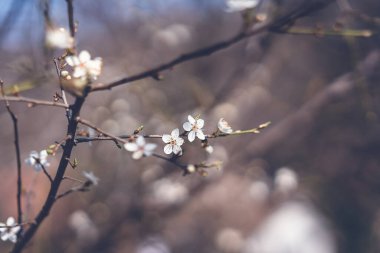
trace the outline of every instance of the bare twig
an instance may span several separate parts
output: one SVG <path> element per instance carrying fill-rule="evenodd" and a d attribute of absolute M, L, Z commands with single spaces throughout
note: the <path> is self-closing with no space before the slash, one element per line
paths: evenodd
<path fill-rule="evenodd" d="M 68 108 L 69 106 L 62 103 L 42 100 L 33 99 L 24 97 L 16 96 L 2 96 L 4 97 L 0 97 L 0 101 L 10 101 L 27 103 L 33 106 L 38 105 L 50 106 L 57 107 Z"/>
<path fill-rule="evenodd" d="M 41 167 L 44 173 L 47 177 L 49 179 L 50 183 L 53 183 L 53 180 L 51 176 L 47 171 L 44 165 L 40 164 Z"/>
<path fill-rule="evenodd" d="M 117 86 L 133 82 L 139 80 L 151 77 L 155 79 L 160 72 L 171 69 L 176 65 L 195 59 L 204 57 L 227 48 L 245 39 L 267 31 L 276 32 L 282 32 L 287 30 L 283 27 L 290 26 L 298 19 L 321 9 L 333 1 L 334 0 L 327 0 L 323 1 L 319 1 L 299 6 L 292 11 L 277 19 L 272 22 L 263 25 L 250 31 L 241 31 L 231 38 L 214 44 L 182 55 L 170 61 L 159 66 L 143 72 L 106 84 L 99 83 L 97 84 L 93 84 L 89 92 L 105 90 L 109 90 Z"/>
<path fill-rule="evenodd" d="M 79 117 L 77 117 L 76 120 L 78 122 L 93 129 L 102 134 L 105 136 L 109 137 L 109 139 L 117 142 L 117 141 L 122 143 L 126 143 L 126 140 L 123 139 L 106 132 L 104 130 L 100 129 L 90 122 L 86 120 L 82 119 Z"/>
<path fill-rule="evenodd" d="M 9 101 L 7 100 L 5 96 L 3 96 L 6 106 L 8 112 L 11 117 L 13 125 L 14 135 L 14 142 L 16 151 L 17 171 L 17 197 L 16 195 L 17 203 L 17 221 L 20 225 L 22 222 L 22 207 L 21 203 L 22 185 L 21 162 L 20 147 L 19 140 L 18 121 L 17 116 L 14 114 L 10 107 Z M 4 89 L 3 82 L 4 81 L 0 80 L 0 88 L 2 92 L 2 94 L 5 94 Z M 22 232 L 22 226 L 18 233 L 20 235 Z"/>

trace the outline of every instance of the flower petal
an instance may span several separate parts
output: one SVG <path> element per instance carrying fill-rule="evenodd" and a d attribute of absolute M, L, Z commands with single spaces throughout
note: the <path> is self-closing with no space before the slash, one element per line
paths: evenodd
<path fill-rule="evenodd" d="M 178 154 L 182 151 L 181 147 L 177 145 L 173 145 L 173 153 L 177 155 Z"/>
<path fill-rule="evenodd" d="M 15 219 L 12 217 L 8 217 L 7 221 L 6 222 L 7 226 L 11 226 L 15 224 Z"/>
<path fill-rule="evenodd" d="M 144 137 L 143 136 L 139 136 L 136 141 L 136 144 L 140 147 L 144 146 L 146 142 L 145 141 Z"/>
<path fill-rule="evenodd" d="M 67 64 L 73 67 L 74 67 L 80 64 L 79 58 L 75 55 L 71 56 L 66 56 L 65 58 L 65 62 L 66 60 Z"/>
<path fill-rule="evenodd" d="M 191 142 L 193 142 L 195 138 L 195 134 L 196 136 L 195 131 L 190 131 L 188 135 L 188 140 Z"/>
<path fill-rule="evenodd" d="M 157 144 L 151 143 L 149 143 L 145 145 L 144 148 L 144 154 L 147 156 L 151 155 L 153 150 L 157 147 Z"/>
<path fill-rule="evenodd" d="M 204 124 L 204 120 L 202 119 L 198 119 L 196 123 L 196 124 L 199 129 L 203 128 Z"/>
<path fill-rule="evenodd" d="M 184 139 L 179 137 L 176 139 L 176 144 L 179 146 L 183 145 L 184 141 Z"/>
<path fill-rule="evenodd" d="M 205 136 L 202 130 L 197 130 L 196 134 L 197 136 L 200 140 L 204 140 L 205 138 Z"/>
<path fill-rule="evenodd" d="M 171 144 L 167 144 L 164 148 L 164 153 L 167 154 L 171 154 L 173 151 L 173 145 Z"/>
<path fill-rule="evenodd" d="M 169 143 L 172 139 L 172 137 L 170 135 L 164 134 L 162 137 L 163 142 L 165 143 Z"/>
<path fill-rule="evenodd" d="M 190 124 L 194 125 L 195 123 L 195 119 L 190 115 L 188 115 L 188 120 Z"/>
<path fill-rule="evenodd" d="M 85 63 L 89 61 L 91 58 L 91 56 L 89 52 L 85 50 L 83 50 L 79 55 L 79 59 L 81 63 Z"/>
<path fill-rule="evenodd" d="M 139 151 L 135 151 L 132 155 L 132 158 L 136 160 L 141 158 L 143 156 L 144 152 L 141 150 L 137 150 Z"/>
<path fill-rule="evenodd" d="M 173 130 L 172 129 L 171 135 L 173 138 L 174 139 L 178 138 L 179 136 L 179 129 L 177 128 Z"/>
<path fill-rule="evenodd" d="M 184 130 L 187 131 L 191 131 L 192 127 L 192 126 L 189 122 L 185 122 L 183 125 Z"/>
<path fill-rule="evenodd" d="M 137 144 L 132 142 L 127 142 L 129 143 L 124 144 L 124 148 L 128 151 L 133 152 L 137 150 L 138 150 L 138 148 Z"/>

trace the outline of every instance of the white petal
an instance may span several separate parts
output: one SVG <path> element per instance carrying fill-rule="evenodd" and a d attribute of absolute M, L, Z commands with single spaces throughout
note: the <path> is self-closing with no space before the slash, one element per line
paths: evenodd
<path fill-rule="evenodd" d="M 162 139 L 164 143 L 169 143 L 172 139 L 173 138 L 169 135 L 166 134 L 162 136 Z"/>
<path fill-rule="evenodd" d="M 187 131 L 191 131 L 192 127 L 192 126 L 189 122 L 185 122 L 183 125 L 184 130 Z"/>
<path fill-rule="evenodd" d="M 13 217 L 9 217 L 6 222 L 7 226 L 11 226 L 15 224 L 15 219 Z"/>
<path fill-rule="evenodd" d="M 179 154 L 182 150 L 180 146 L 176 145 L 174 145 L 173 148 L 173 153 L 175 154 Z"/>
<path fill-rule="evenodd" d="M 188 120 L 190 123 L 190 124 L 194 125 L 195 123 L 195 119 L 190 115 L 188 115 Z"/>
<path fill-rule="evenodd" d="M 176 144 L 179 146 L 183 145 L 184 141 L 184 139 L 179 137 L 176 139 Z"/>
<path fill-rule="evenodd" d="M 41 163 L 40 165 L 39 163 L 34 165 L 34 170 L 37 172 L 41 171 L 42 169 Z"/>
<path fill-rule="evenodd" d="M 15 234 L 11 234 L 9 237 L 9 240 L 14 243 L 16 243 L 17 239 L 17 236 Z"/>
<path fill-rule="evenodd" d="M 199 129 L 203 128 L 204 124 L 204 120 L 202 119 L 198 119 L 196 124 Z"/>
<path fill-rule="evenodd" d="M 136 141 L 137 145 L 140 147 L 144 146 L 146 142 L 145 141 L 145 140 L 143 136 L 139 136 Z"/>
<path fill-rule="evenodd" d="M 179 129 L 177 128 L 173 130 L 172 129 L 171 135 L 173 138 L 174 139 L 178 138 L 179 136 Z"/>
<path fill-rule="evenodd" d="M 39 155 L 40 160 L 46 160 L 46 159 L 48 156 L 48 154 L 46 150 L 42 150 L 41 152 L 40 150 L 40 157 Z"/>
<path fill-rule="evenodd" d="M 124 148 L 128 151 L 133 152 L 137 150 L 138 150 L 138 148 L 137 144 L 132 142 L 127 142 L 129 143 L 124 144 Z"/>
<path fill-rule="evenodd" d="M 202 130 L 197 130 L 197 133 L 196 134 L 199 139 L 204 140 L 205 138 L 205 136 Z"/>
<path fill-rule="evenodd" d="M 132 154 L 132 158 L 136 160 L 141 158 L 143 156 L 144 152 L 140 150 L 137 151 Z"/>
<path fill-rule="evenodd" d="M 191 142 L 193 142 L 195 138 L 195 134 L 196 135 L 194 131 L 190 131 L 188 135 L 188 140 Z"/>
<path fill-rule="evenodd" d="M 173 145 L 171 144 L 167 144 L 164 148 L 164 153 L 167 154 L 171 154 L 173 150 Z"/>
<path fill-rule="evenodd" d="M 80 54 L 79 55 L 79 59 L 81 63 L 85 63 L 89 61 L 91 58 L 91 56 L 89 52 L 85 50 L 83 52 L 82 50 Z"/>
<path fill-rule="evenodd" d="M 149 143 L 145 145 L 144 150 L 144 154 L 148 156 L 152 154 L 152 152 L 157 146 L 158 145 L 153 143 Z"/>
<path fill-rule="evenodd" d="M 3 233 L 1 236 L 1 240 L 6 241 L 9 239 L 10 234 L 8 233 Z"/>
<path fill-rule="evenodd" d="M 74 67 L 80 64 L 79 58 L 77 56 L 73 55 L 74 56 L 66 56 L 65 59 L 68 65 L 72 66 L 73 67 Z"/>
<path fill-rule="evenodd" d="M 81 66 L 77 66 L 77 68 L 76 66 L 73 72 L 73 76 L 74 78 L 78 78 L 85 77 L 87 75 L 87 71 L 85 67 Z"/>
<path fill-rule="evenodd" d="M 16 226 L 16 227 L 11 228 L 11 233 L 16 234 L 17 234 L 20 229 L 21 229 L 20 226 Z"/>

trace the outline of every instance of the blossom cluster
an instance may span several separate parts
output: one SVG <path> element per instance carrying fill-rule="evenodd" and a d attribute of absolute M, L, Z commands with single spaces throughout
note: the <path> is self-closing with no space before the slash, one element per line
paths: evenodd
<path fill-rule="evenodd" d="M 205 122 L 204 120 L 198 117 L 194 117 L 188 114 L 187 121 L 183 125 L 184 133 L 180 133 L 179 128 L 173 129 L 170 134 L 166 134 L 162 135 L 162 140 L 165 144 L 164 149 L 164 153 L 168 155 L 173 154 L 178 156 L 182 156 L 182 145 L 186 142 L 182 137 L 187 136 L 187 141 L 192 142 L 197 138 L 203 142 L 207 139 L 207 136 L 204 134 L 203 129 Z M 124 148 L 128 151 L 133 152 L 132 157 L 134 159 L 139 159 L 144 156 L 151 156 L 157 145 L 152 143 L 146 143 L 145 138 L 141 135 L 136 138 L 131 140 L 124 145 Z M 217 132 L 225 134 L 231 134 L 233 131 L 229 125 L 227 121 L 221 118 L 218 123 L 218 128 Z M 208 153 L 212 153 L 213 147 L 207 144 L 203 146 Z"/>

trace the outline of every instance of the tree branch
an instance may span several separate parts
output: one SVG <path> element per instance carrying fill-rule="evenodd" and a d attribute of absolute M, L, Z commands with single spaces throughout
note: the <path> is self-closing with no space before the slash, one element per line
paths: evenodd
<path fill-rule="evenodd" d="M 31 106 L 40 105 L 57 107 L 68 108 L 69 106 L 62 103 L 42 100 L 33 99 L 19 96 L 2 96 L 4 97 L 0 97 L 0 101 L 10 101 L 27 103 L 33 105 Z"/>
<path fill-rule="evenodd" d="M 16 151 L 17 171 L 17 193 L 16 197 L 17 201 L 17 221 L 20 225 L 22 222 L 22 206 L 21 201 L 22 187 L 21 160 L 20 149 L 19 140 L 18 121 L 17 116 L 14 114 L 10 107 L 9 101 L 7 100 L 5 96 L 3 96 L 6 106 L 8 112 L 11 117 L 13 125 L 14 135 L 14 142 Z M 3 82 L 4 81 L 0 80 L 0 87 L 2 94 L 5 94 L 4 89 Z M 21 226 L 18 234 L 19 236 L 22 232 L 22 228 Z"/>

